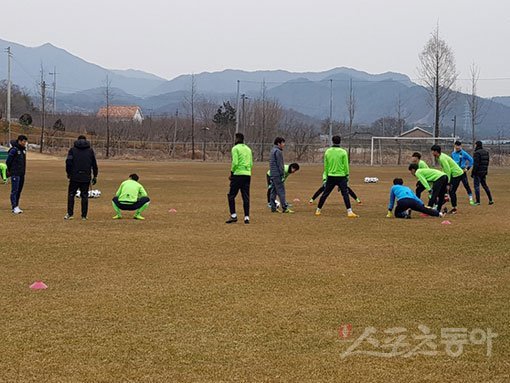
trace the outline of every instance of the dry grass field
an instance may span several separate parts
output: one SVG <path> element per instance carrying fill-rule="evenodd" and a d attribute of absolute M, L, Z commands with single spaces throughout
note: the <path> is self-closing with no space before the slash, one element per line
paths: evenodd
<path fill-rule="evenodd" d="M 453 224 L 443 226 L 440 219 L 415 217 L 411 220 L 385 219 L 386 205 L 392 178 L 402 175 L 409 186 L 416 183 L 405 168 L 353 168 L 350 183 L 365 203 L 354 210 L 362 217 L 356 220 L 346 219 L 339 193 L 333 192 L 320 217 L 313 216 L 314 208 L 305 203 L 321 182 L 321 166 L 306 165 L 286 182 L 290 200 L 297 198 L 294 215 L 270 214 L 265 203 L 265 165 L 257 165 L 252 179 L 252 225 L 226 225 L 229 164 L 130 162 L 102 161 L 98 185 L 104 196 L 90 202 L 89 221 L 64 221 L 67 183 L 62 160 L 30 159 L 21 206 L 26 213 L 13 217 L 8 202 L 9 186 L 0 186 L 1 255 L 0 260 L 0 382 L 510 382 L 510 170 L 493 168 L 489 180 L 497 204 L 488 207 L 484 193 L 482 206 L 470 207 L 461 185 L 459 214 L 448 218 Z M 346 351 L 368 326 L 377 329 L 378 349 L 366 339 L 356 351 L 391 352 L 395 342 L 385 342 L 389 330 L 398 327 L 407 329 L 405 342 L 419 346 L 420 324 L 428 327 L 437 347 L 437 354 L 387 357 L 361 354 L 344 355 Z M 131 172 L 137 172 L 153 200 L 143 222 L 130 219 L 114 221 L 110 200 L 119 185 Z M 441 328 L 491 329 L 499 335 L 492 340 L 492 357 L 487 357 L 487 345 L 466 344 L 460 357 L 447 356 L 441 335 Z M 43 280 L 50 288 L 32 292 L 28 287 L 34 280 Z M 345 338 L 338 336 L 341 324 L 352 324 L 352 334 Z M 379 184 L 363 184 L 364 176 L 379 177 Z M 432 351 L 426 345 L 420 351 Z"/>

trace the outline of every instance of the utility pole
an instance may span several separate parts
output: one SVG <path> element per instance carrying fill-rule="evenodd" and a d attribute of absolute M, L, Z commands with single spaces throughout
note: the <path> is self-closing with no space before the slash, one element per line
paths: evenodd
<path fill-rule="evenodd" d="M 333 101 L 333 81 L 334 80 L 330 79 L 330 101 L 329 120 L 329 141 L 331 144 L 332 140 L 332 119 Z"/>
<path fill-rule="evenodd" d="M 178 122 L 178 117 L 179 113 L 177 108 L 175 113 L 174 128 L 173 136 L 172 155 L 173 159 L 175 156 L 175 147 L 177 134 Z"/>
<path fill-rule="evenodd" d="M 262 91 L 262 121 L 261 138 L 260 157 L 260 161 L 263 161 L 264 147 L 265 133 L 266 113 L 266 98 L 265 100 L 266 90 L 265 79 L 263 80 Z"/>
<path fill-rule="evenodd" d="M 244 94 L 241 95 L 242 103 L 242 123 L 243 121 L 242 128 L 244 133 L 246 134 L 246 126 L 245 109 L 245 100 L 249 98 Z"/>
<path fill-rule="evenodd" d="M 53 94 L 53 101 L 52 112 L 54 116 L 56 113 L 56 91 L 57 77 L 57 73 L 56 68 L 55 66 L 53 72 L 51 72 L 48 74 L 53 76 L 53 81 L 52 85 L 53 89 L 52 88 Z"/>
<path fill-rule="evenodd" d="M 7 113 L 8 131 L 8 145 L 11 141 L 11 59 L 12 57 L 11 48 L 7 46 L 6 50 L 8 58 L 8 71 L 7 76 L 8 74 L 7 83 L 7 108 L 6 115 Z"/>
<path fill-rule="evenodd" d="M 41 98 L 42 106 L 41 110 L 42 114 L 41 119 L 41 125 L 40 146 L 40 153 L 42 153 L 44 144 L 44 140 L 45 118 L 45 113 L 46 83 L 44 80 L 44 73 L 42 69 L 41 70 Z"/>
<path fill-rule="evenodd" d="M 239 133 L 239 117 L 240 91 L 240 80 L 237 80 L 237 94 L 236 99 L 237 103 L 236 110 L 236 128 L 235 132 L 236 134 Z"/>
<path fill-rule="evenodd" d="M 453 122 L 453 137 L 456 138 L 456 128 L 457 118 L 455 114 L 452 120 Z"/>

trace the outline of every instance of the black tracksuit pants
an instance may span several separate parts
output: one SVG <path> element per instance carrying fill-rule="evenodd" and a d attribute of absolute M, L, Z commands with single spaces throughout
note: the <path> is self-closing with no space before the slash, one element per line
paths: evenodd
<path fill-rule="evenodd" d="M 409 209 L 423 213 L 431 216 L 435 216 L 435 217 L 439 216 L 439 211 L 434 209 L 429 208 L 425 206 L 421 203 L 412 198 L 405 198 L 398 200 L 397 205 L 395 209 L 395 218 L 407 218 L 405 212 Z"/>
<path fill-rule="evenodd" d="M 445 196 L 447 189 L 448 181 L 448 177 L 445 174 L 433 183 L 432 191 L 432 195 L 427 206 L 431 207 L 437 204 L 437 210 L 440 211 L 445 201 Z"/>
<path fill-rule="evenodd" d="M 457 195 L 456 193 L 459 186 L 461 182 L 463 177 L 465 174 L 462 175 L 457 177 L 453 177 L 451 178 L 450 187 L 449 193 L 451 202 L 453 208 L 457 208 Z"/>
<path fill-rule="evenodd" d="M 68 190 L 68 203 L 67 212 L 69 216 L 73 216 L 74 212 L 74 204 L 76 196 L 77 191 L 80 190 L 81 206 L 81 217 L 87 217 L 88 211 L 88 198 L 89 182 L 77 182 L 70 179 Z"/>
<path fill-rule="evenodd" d="M 249 216 L 250 202 L 250 188 L 251 176 L 245 175 L 232 175 L 230 182 L 230 189 L 227 195 L 228 199 L 230 213 L 231 215 L 236 213 L 235 202 L 235 198 L 240 190 L 243 202 L 243 207 L 245 216 Z"/>
<path fill-rule="evenodd" d="M 332 190 L 336 187 L 339 187 L 344 201 L 345 207 L 349 210 L 351 207 L 349 198 L 348 185 L 348 177 L 341 177 L 329 176 L 326 182 L 325 189 L 320 199 L 318 204 L 318 208 L 321 209 Z"/>
<path fill-rule="evenodd" d="M 325 184 L 323 184 L 314 194 L 312 197 L 312 201 L 313 200 L 317 199 L 324 191 L 325 189 Z M 358 198 L 355 192 L 348 186 L 348 192 L 351 198 L 353 198 L 355 201 Z M 341 191 L 339 187 L 339 192 Z"/>

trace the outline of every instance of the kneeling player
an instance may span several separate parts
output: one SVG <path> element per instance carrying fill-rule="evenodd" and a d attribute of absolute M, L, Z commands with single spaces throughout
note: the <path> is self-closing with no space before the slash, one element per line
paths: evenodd
<path fill-rule="evenodd" d="M 397 204 L 395 208 L 395 218 L 411 218 L 410 211 L 412 210 L 436 217 L 443 216 L 443 214 L 437 210 L 425 207 L 423 202 L 417 197 L 409 187 L 403 185 L 403 181 L 400 177 L 393 180 L 393 187 L 391 188 L 387 217 L 391 217 L 396 198 Z"/>
<path fill-rule="evenodd" d="M 139 178 L 137 174 L 131 174 L 128 179 L 121 184 L 115 196 L 112 200 L 112 205 L 117 214 L 112 219 L 121 219 L 122 217 L 121 210 L 131 211 L 135 211 L 134 219 L 142 220 L 146 219 L 140 214 L 149 206 L 150 200 L 144 187 L 138 182 Z"/>

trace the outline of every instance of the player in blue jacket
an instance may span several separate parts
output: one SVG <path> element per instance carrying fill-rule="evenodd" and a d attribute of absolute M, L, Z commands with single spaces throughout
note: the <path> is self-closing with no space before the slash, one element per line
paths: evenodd
<path fill-rule="evenodd" d="M 467 152 L 462 148 L 462 144 L 459 140 L 454 143 L 454 149 L 451 155 L 452 159 L 463 169 L 464 173 L 461 179 L 461 181 L 468 195 L 470 204 L 475 205 L 473 198 L 472 191 L 469 184 L 467 173 L 473 165 L 473 157 Z"/>
<path fill-rule="evenodd" d="M 445 215 L 437 210 L 426 207 L 422 201 L 415 194 L 409 187 L 403 185 L 403 181 L 400 177 L 393 180 L 393 185 L 390 191 L 390 196 L 389 200 L 387 218 L 392 217 L 392 212 L 395 204 L 395 200 L 397 200 L 397 204 L 395 208 L 395 218 L 411 218 L 411 210 L 417 211 L 435 217 L 442 217 Z"/>

